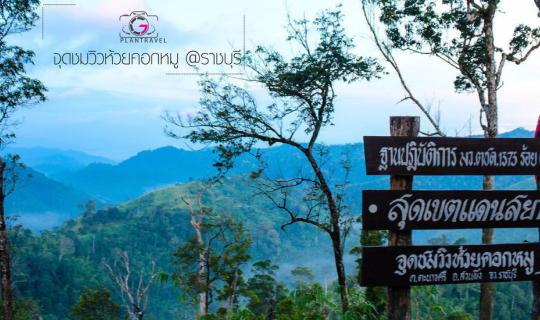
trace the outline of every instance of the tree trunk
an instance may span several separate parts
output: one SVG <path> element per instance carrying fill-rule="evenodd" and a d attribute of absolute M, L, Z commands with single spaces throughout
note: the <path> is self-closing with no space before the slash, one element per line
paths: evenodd
<path fill-rule="evenodd" d="M 233 312 L 236 299 L 236 291 L 238 283 L 239 273 L 240 270 L 237 268 L 234 273 L 233 280 L 231 283 L 231 292 L 228 298 L 228 309 Z"/>
<path fill-rule="evenodd" d="M 493 22 L 497 8 L 498 0 L 490 0 L 486 10 L 484 24 L 484 33 L 486 40 L 486 67 L 488 104 L 484 107 L 486 118 L 486 126 L 484 134 L 486 138 L 496 138 L 498 134 L 498 120 L 497 81 L 497 67 L 495 57 L 496 50 L 494 37 Z M 479 320 L 491 320 L 493 317 L 493 307 L 494 283 L 482 283 L 480 286 L 480 301 Z M 493 229 L 485 228 L 482 232 L 482 244 L 493 244 Z M 483 190 L 494 190 L 494 176 L 485 176 L 483 179 Z"/>
<path fill-rule="evenodd" d="M 203 215 L 201 205 L 201 196 L 199 192 L 197 195 L 197 200 L 198 208 L 199 212 L 197 213 L 193 205 L 185 200 L 184 201 L 188 206 L 190 210 L 191 220 L 191 224 L 195 230 L 198 244 L 201 248 L 199 254 L 198 279 L 199 289 L 205 288 L 204 292 L 200 292 L 198 295 L 199 312 L 200 317 L 204 317 L 207 311 L 208 297 L 206 282 L 206 278 L 205 274 L 207 266 L 207 251 L 205 243 L 203 237 L 201 227 L 203 220 Z"/>
<path fill-rule="evenodd" d="M 341 243 L 341 236 L 338 228 L 338 232 L 334 232 L 330 235 L 332 240 L 333 249 L 335 260 L 336 271 L 338 278 L 338 282 L 340 289 L 340 296 L 342 304 L 342 310 L 344 314 L 349 308 L 348 296 L 345 269 L 343 261 L 343 253 Z"/>
<path fill-rule="evenodd" d="M 140 308 L 135 309 L 137 310 L 136 313 L 136 319 L 139 320 L 143 320 L 144 316 L 144 312 L 141 311 Z"/>
<path fill-rule="evenodd" d="M 204 251 L 199 254 L 199 273 L 198 277 L 200 289 L 204 288 L 205 286 L 206 279 L 205 272 L 205 255 Z M 204 291 L 199 293 L 199 312 L 201 317 L 204 317 L 206 315 L 207 295 L 207 290 L 205 289 Z"/>
<path fill-rule="evenodd" d="M 5 203 L 4 176 L 6 164 L 0 157 L 0 255 L 1 273 L 0 277 L 1 279 L 2 293 L 4 312 L 4 320 L 14 320 L 13 311 L 13 303 L 11 281 L 11 270 L 9 252 L 8 234 L 5 217 L 5 209 L 4 207 Z"/>
<path fill-rule="evenodd" d="M 533 297 L 531 313 L 531 320 L 540 320 L 540 281 L 533 281 L 532 284 L 532 289 Z M 540 190 L 540 181 L 537 180 L 537 189 Z M 540 227 L 538 230 L 539 238 L 540 240 Z"/>
<path fill-rule="evenodd" d="M 480 286 L 480 301 L 479 320 L 491 320 L 493 317 L 493 298 L 495 289 L 494 287 L 494 283 L 482 283 Z M 489 228 L 482 229 L 482 244 L 493 244 L 493 229 Z M 489 191 L 494 189 L 494 176 L 483 176 L 483 190 Z"/>
<path fill-rule="evenodd" d="M 210 298 L 210 268 L 211 268 L 209 255 L 210 251 L 210 247 L 208 246 L 205 252 L 205 259 L 206 265 L 204 283 L 205 292 L 204 293 L 204 312 L 203 316 L 207 314 L 209 310 Z"/>
<path fill-rule="evenodd" d="M 265 320 L 275 320 L 275 310 L 276 300 L 272 298 L 269 302 L 269 307 L 268 312 L 266 316 Z"/>
<path fill-rule="evenodd" d="M 327 199 L 329 212 L 330 213 L 332 229 L 329 233 L 332 241 L 336 270 L 338 278 L 342 308 L 342 312 L 345 313 L 348 311 L 349 307 L 348 293 L 346 279 L 346 274 L 343 259 L 343 252 L 341 243 L 340 214 L 339 209 L 338 209 L 332 192 L 312 153 L 311 149 L 306 149 L 304 152 L 320 184 L 321 190 Z"/>
<path fill-rule="evenodd" d="M 411 320 L 410 287 L 388 287 L 387 316 L 389 320 Z M 391 136 L 414 137 L 418 135 L 420 127 L 420 117 L 390 117 L 390 128 Z M 412 244 L 412 231 L 389 231 L 388 246 L 403 246 Z M 412 190 L 413 182 L 413 176 L 391 176 L 390 183 L 391 190 Z"/>
<path fill-rule="evenodd" d="M 540 281 L 533 281 L 532 286 L 533 300 L 532 305 L 531 316 L 531 320 L 540 320 Z M 535 134 L 535 138 L 538 139 L 540 138 L 540 118 L 539 116 Z M 540 176 L 535 176 L 536 180 L 537 190 L 540 190 Z M 538 230 L 539 238 L 540 240 L 540 227 Z"/>

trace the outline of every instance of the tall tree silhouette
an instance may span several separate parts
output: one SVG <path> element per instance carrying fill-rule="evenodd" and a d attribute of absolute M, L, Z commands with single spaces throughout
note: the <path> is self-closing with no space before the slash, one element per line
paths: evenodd
<path fill-rule="evenodd" d="M 250 153 L 260 160 L 262 155 L 252 149 L 258 144 L 275 145 L 285 145 L 295 149 L 308 168 L 291 177 L 276 177 L 266 173 L 264 163 L 251 177 L 258 179 L 257 189 L 290 217 L 288 225 L 301 222 L 314 226 L 328 235 L 332 245 L 343 310 L 348 310 L 348 299 L 345 268 L 343 262 L 344 240 L 352 223 L 346 207 L 342 202 L 345 177 L 339 183 L 332 179 L 333 172 L 325 169 L 326 148 L 318 143 L 321 130 L 332 125 L 336 102 L 335 85 L 340 82 L 349 83 L 358 80 L 369 80 L 379 75 L 382 69 L 374 59 L 357 56 L 352 51 L 355 47 L 352 39 L 347 36 L 342 25 L 342 14 L 339 9 L 325 11 L 312 21 L 305 19 L 288 22 L 288 39 L 294 47 L 293 57 L 289 59 L 274 50 L 260 46 L 253 52 L 246 54 L 245 61 L 248 72 L 244 79 L 250 84 L 254 83 L 264 89 L 272 100 L 268 105 L 261 106 L 249 92 L 231 79 L 219 79 L 203 78 L 200 83 L 202 95 L 199 112 L 193 118 L 168 114 L 166 118 L 171 125 L 190 130 L 187 134 L 178 134 L 169 125 L 168 132 L 172 137 L 187 139 L 195 143 L 214 144 L 219 155 L 219 161 L 215 164 L 221 175 L 233 167 L 235 158 L 242 154 Z M 303 199 L 304 207 L 291 207 L 290 197 Z M 345 160 L 344 165 L 347 170 L 350 166 Z"/>
<path fill-rule="evenodd" d="M 0 0 L 0 150 L 15 137 L 12 128 L 14 124 L 13 115 L 19 108 L 31 105 L 45 100 L 44 93 L 46 89 L 39 80 L 32 79 L 26 75 L 25 65 L 33 63 L 34 52 L 16 46 L 8 45 L 8 39 L 10 35 L 27 31 L 33 27 L 38 17 L 35 11 L 40 2 L 36 0 Z M 7 168 L 6 160 L 0 157 L 0 281 L 2 288 L 2 296 L 4 308 L 4 320 L 14 320 L 10 261 L 9 254 L 8 233 L 6 223 L 4 206 L 7 189 L 12 187 L 5 185 L 6 180 L 14 180 L 7 176 L 10 172 Z"/>

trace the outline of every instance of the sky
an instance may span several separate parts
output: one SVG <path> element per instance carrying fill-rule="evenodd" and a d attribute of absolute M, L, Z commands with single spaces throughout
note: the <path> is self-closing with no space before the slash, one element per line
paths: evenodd
<path fill-rule="evenodd" d="M 9 42 L 36 51 L 35 65 L 28 67 L 29 74 L 41 80 L 48 89 L 47 102 L 20 111 L 17 115 L 20 123 L 16 130 L 18 147 L 45 147 L 77 150 L 121 161 L 141 151 L 169 145 L 185 148 L 194 148 L 186 142 L 172 139 L 164 134 L 165 121 L 161 118 L 165 112 L 190 114 L 197 110 L 199 95 L 196 75 L 171 75 L 166 73 L 193 72 L 182 59 L 189 51 L 224 53 L 242 49 L 245 43 L 247 51 L 259 44 L 293 55 L 295 48 L 285 41 L 287 14 L 295 18 L 313 18 L 321 10 L 335 7 L 337 2 L 328 0 L 261 1 L 243 0 L 218 1 L 214 0 L 183 1 L 173 0 L 47 0 L 37 11 L 42 18 L 31 32 L 10 36 Z M 364 135 L 388 135 L 388 117 L 399 115 L 421 115 L 416 106 L 406 102 L 397 103 L 405 96 L 398 80 L 391 72 L 381 79 L 367 83 L 362 81 L 347 85 L 339 85 L 334 125 L 322 131 L 321 142 L 329 144 L 360 142 Z M 401 53 L 397 57 L 407 81 L 421 101 L 440 108 L 442 126 L 449 135 L 468 134 L 470 121 L 473 133 L 479 133 L 477 98 L 471 94 L 456 94 L 453 89 L 454 71 L 434 59 Z M 519 67 L 507 64 L 499 96 L 501 133 L 518 127 L 533 128 L 540 113 L 540 92 L 537 80 L 540 69 L 540 51 Z M 181 59 L 178 70 L 166 65 L 117 66 L 55 65 L 55 53 L 85 53 L 92 50 L 99 52 L 135 52 L 180 53 Z M 167 43 L 120 43 L 119 37 L 122 27 L 119 16 L 140 10 L 159 17 L 155 29 Z M 498 16 L 496 33 L 498 44 L 504 47 L 517 23 L 540 24 L 533 0 L 504 1 Z M 382 59 L 373 44 L 362 18 L 360 0 L 343 1 L 344 22 L 348 35 L 354 38 L 357 54 Z M 210 72 L 242 72 L 238 67 L 211 66 L 204 70 Z M 250 87 L 258 98 L 264 101 L 264 91 Z M 429 131 L 428 122 L 422 118 L 422 130 Z M 245 16 L 245 38 L 243 33 Z"/>

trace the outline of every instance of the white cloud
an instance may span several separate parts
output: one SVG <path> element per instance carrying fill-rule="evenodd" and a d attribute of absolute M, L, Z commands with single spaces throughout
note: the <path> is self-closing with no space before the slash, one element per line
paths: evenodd
<path fill-rule="evenodd" d="M 284 41 L 287 11 L 294 17 L 312 17 L 320 10 L 335 7 L 335 2 L 327 0 L 270 1 L 256 2 L 249 0 L 220 1 L 208 0 L 190 1 L 156 0 L 74 0 L 76 7 L 46 7 L 46 36 L 43 42 L 39 25 L 30 33 L 13 37 L 13 41 L 37 52 L 36 66 L 30 68 L 31 74 L 41 79 L 51 90 L 48 104 L 59 108 L 46 107 L 51 113 L 27 112 L 24 115 L 30 125 L 38 121 L 37 117 L 45 117 L 44 128 L 47 117 L 55 117 L 52 111 L 62 110 L 71 114 L 53 123 L 78 130 L 67 122 L 78 118 L 105 123 L 111 124 L 128 118 L 135 123 L 147 123 L 150 132 L 160 132 L 164 124 L 159 118 L 163 110 L 177 111 L 191 115 L 196 109 L 198 98 L 197 77 L 164 75 L 171 70 L 162 66 L 109 66 L 105 67 L 87 66 L 65 66 L 60 69 L 53 64 L 53 52 L 83 52 L 89 50 L 142 50 L 185 53 L 191 49 L 224 51 L 242 45 L 242 16 L 246 16 L 248 49 L 257 44 L 264 44 L 285 52 L 294 53 L 293 49 Z M 409 103 L 396 104 L 403 96 L 403 90 L 393 73 L 369 84 L 360 82 L 350 85 L 338 87 L 339 103 L 335 117 L 336 126 L 324 131 L 323 138 L 330 143 L 359 141 L 364 134 L 386 134 L 388 115 L 419 114 L 418 110 Z M 455 94 L 452 85 L 454 71 L 432 59 L 402 54 L 398 58 L 408 82 L 421 100 L 441 104 L 443 125 L 451 134 L 462 127 L 471 117 L 477 131 L 478 103 L 474 95 Z M 510 129 L 520 126 L 533 128 L 539 113 L 540 92 L 537 88 L 537 75 L 540 70 L 540 52 L 524 65 L 517 67 L 508 64 L 504 78 L 505 83 L 500 92 L 500 127 Z M 132 46 L 118 43 L 119 15 L 133 10 L 146 10 L 150 13 L 159 15 L 160 34 L 167 38 L 167 45 Z M 497 34 L 501 45 L 511 36 L 515 23 L 526 22 L 535 25 L 540 23 L 532 0 L 527 3 L 505 0 Z M 370 41 L 361 16 L 360 0 L 344 3 L 345 25 L 349 34 L 355 37 L 359 55 L 379 57 L 375 47 Z M 131 127 L 126 125 L 117 140 L 143 134 L 138 126 Z M 67 112 L 64 105 L 68 99 L 71 104 Z M 105 107 L 102 102 L 104 95 L 109 100 Z M 136 148 L 137 139 L 133 139 L 132 151 Z M 87 101 L 95 101 L 95 105 L 89 108 Z M 101 135 L 95 132 L 96 142 Z M 260 95 L 261 90 L 256 88 L 256 95 Z M 152 143 L 145 140 L 144 147 Z M 141 101 L 139 106 L 132 101 Z M 56 141 L 63 141 L 60 135 Z M 81 126 L 81 131 L 89 128 Z"/>

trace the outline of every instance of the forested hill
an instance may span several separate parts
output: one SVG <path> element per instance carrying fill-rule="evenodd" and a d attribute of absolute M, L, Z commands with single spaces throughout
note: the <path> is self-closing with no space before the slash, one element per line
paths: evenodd
<path fill-rule="evenodd" d="M 29 228 L 41 230 L 54 227 L 71 218 L 76 218 L 79 214 L 83 205 L 92 198 L 92 196 L 74 188 L 65 185 L 49 178 L 43 174 L 31 168 L 26 168 L 17 171 L 18 178 L 16 182 L 15 189 L 13 193 L 7 196 L 6 201 L 6 210 L 11 217 L 17 217 L 17 222 L 22 223 Z M 99 206 L 103 204 L 100 200 L 94 199 Z"/>
<path fill-rule="evenodd" d="M 189 212 L 181 199 L 192 199 L 201 190 L 203 204 L 217 212 L 226 214 L 245 224 L 254 241 L 251 251 L 254 257 L 251 262 L 269 258 L 280 265 L 279 278 L 286 280 L 292 268 L 299 266 L 310 266 L 321 282 L 334 280 L 334 268 L 328 240 L 325 235 L 306 224 L 293 225 L 283 231 L 279 228 L 287 221 L 286 216 L 263 197 L 254 195 L 251 179 L 238 177 L 243 170 L 243 176 L 255 169 L 253 159 L 240 158 L 239 169 L 220 184 L 209 186 L 197 181 L 174 185 L 175 179 L 153 182 L 173 185 L 153 191 L 108 209 L 94 211 L 90 205 L 85 212 L 77 211 L 80 217 L 68 221 L 56 230 L 34 234 L 20 226 L 11 231 L 15 275 L 14 284 L 18 296 L 33 298 L 48 319 L 66 319 L 70 309 L 84 289 L 105 287 L 114 293 L 118 292 L 103 267 L 103 262 L 110 262 L 122 251 L 128 252 L 135 271 L 155 260 L 160 271 L 171 271 L 172 253 L 194 233 L 189 221 Z M 361 145 L 330 146 L 326 170 L 331 170 L 334 179 L 339 180 L 343 174 L 341 170 L 343 160 L 348 159 L 353 165 L 351 180 L 346 189 L 346 200 L 355 216 L 360 215 L 361 189 L 383 189 L 388 187 L 388 177 L 366 177 L 363 171 L 363 157 Z M 189 158 L 193 167 L 182 161 L 183 167 L 174 165 L 174 161 L 158 166 L 156 154 L 179 151 L 188 157 L 189 152 L 171 148 L 141 154 L 117 166 L 104 165 L 109 169 L 138 168 L 150 176 L 153 168 L 164 177 L 175 172 L 175 177 L 189 180 L 189 173 L 210 173 L 211 161 L 203 162 L 204 157 L 213 155 L 208 151 L 200 151 L 199 158 Z M 185 310 L 178 300 L 179 292 L 169 284 L 160 284 L 152 288 L 148 319 L 179 319 Z M 304 168 L 299 155 L 282 147 L 267 149 L 268 172 L 283 176 L 291 175 Z M 418 177 L 414 183 L 416 189 L 480 189 L 482 177 Z M 497 241 L 517 242 L 535 240 L 537 232 L 533 230 L 501 230 L 496 236 Z M 508 189 L 531 189 L 535 183 L 532 177 L 498 177 L 496 187 Z M 468 242 L 477 242 L 478 231 L 461 230 L 452 233 L 446 232 L 451 240 L 464 236 Z M 414 234 L 414 242 L 420 244 L 443 233 L 428 231 Z M 145 192 L 140 184 L 132 189 L 129 182 L 119 179 L 113 187 L 128 189 L 130 193 Z M 346 248 L 347 253 L 358 242 L 358 224 L 352 233 Z M 349 275 L 355 275 L 355 256 L 347 255 L 347 270 Z M 301 206 L 299 198 L 292 206 Z M 133 183 L 139 180 L 132 176 Z"/>
<path fill-rule="evenodd" d="M 334 268 L 327 237 L 306 224 L 293 225 L 283 231 L 279 228 L 285 221 L 283 214 L 263 200 L 246 191 L 246 187 L 242 181 L 229 178 L 224 184 L 212 187 L 204 186 L 197 182 L 176 186 L 150 193 L 117 207 L 96 212 L 88 209 L 80 218 L 68 221 L 59 230 L 32 236 L 28 231 L 18 227 L 12 233 L 12 242 L 15 249 L 13 259 L 14 263 L 16 291 L 22 296 L 29 297 L 38 302 L 45 314 L 54 319 L 66 319 L 70 308 L 77 300 L 84 289 L 107 286 L 112 292 L 117 292 L 103 266 L 103 262 L 111 262 L 121 250 L 128 252 L 135 271 L 144 266 L 149 266 L 154 259 L 160 271 L 170 271 L 173 251 L 186 241 L 193 233 L 189 220 L 189 212 L 181 199 L 193 200 L 198 191 L 202 191 L 203 205 L 210 207 L 217 213 L 228 215 L 244 223 L 252 236 L 254 241 L 251 251 L 254 261 L 261 259 L 270 259 L 280 264 L 280 278 L 287 279 L 291 269 L 297 266 L 310 266 L 316 273 L 321 281 L 334 278 Z M 149 319 L 176 319 L 182 309 L 178 301 L 179 291 L 168 285 L 156 285 L 151 293 Z M 348 263 L 349 271 L 354 274 L 354 265 L 351 257 Z"/>
<path fill-rule="evenodd" d="M 252 263 L 260 259 L 270 259 L 281 266 L 277 277 L 286 281 L 290 277 L 292 269 L 297 266 L 309 266 L 320 282 L 329 284 L 335 277 L 332 256 L 327 236 L 306 224 L 291 225 L 284 230 L 280 228 L 287 220 L 285 215 L 261 196 L 256 196 L 247 184 L 251 184 L 250 179 L 228 178 L 222 184 L 209 186 L 196 181 L 155 191 L 113 208 L 95 211 L 90 207 L 77 218 L 69 221 L 55 231 L 45 231 L 37 235 L 19 226 L 12 230 L 11 237 L 13 251 L 14 282 L 17 295 L 36 300 L 46 319 L 66 319 L 70 309 L 85 289 L 105 287 L 116 294 L 115 300 L 120 301 L 115 287 L 104 268 L 103 262 L 111 263 L 121 251 L 128 251 L 133 270 L 147 269 L 152 261 L 156 261 L 159 271 L 168 272 L 172 270 L 172 253 L 193 234 L 189 212 L 182 200 L 194 201 L 197 192 L 202 192 L 202 205 L 212 208 L 214 212 L 224 214 L 244 223 L 254 240 L 251 252 L 253 256 Z M 177 319 L 184 315 L 185 309 L 178 299 L 180 292 L 169 284 L 157 284 L 152 290 L 149 298 L 150 308 L 147 315 L 149 319 Z M 504 231 L 497 235 L 505 237 L 510 243 L 535 238 L 536 230 Z M 447 233 L 450 241 L 458 237 L 464 237 L 470 242 L 475 242 L 476 231 L 459 230 L 461 232 Z M 420 244 L 438 236 L 443 232 L 429 231 L 414 235 L 415 243 Z M 347 252 L 358 243 L 358 224 L 351 235 L 345 249 Z M 355 276 L 355 261 L 356 256 L 348 255 L 346 261 L 348 275 Z M 349 197 L 355 202 L 360 200 L 360 188 L 352 185 Z M 292 206 L 301 206 L 293 201 Z"/>

